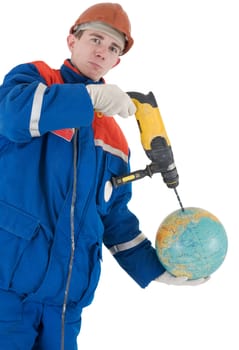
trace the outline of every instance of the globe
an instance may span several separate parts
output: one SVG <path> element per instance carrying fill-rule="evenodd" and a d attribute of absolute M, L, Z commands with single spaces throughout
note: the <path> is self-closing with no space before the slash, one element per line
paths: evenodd
<path fill-rule="evenodd" d="M 228 241 L 226 232 L 222 224 L 216 216 L 204 209 L 193 207 L 188 207 L 181 210 L 174 211 L 163 220 L 158 229 L 156 236 L 156 241 L 155 245 L 158 257 L 160 261 L 167 271 L 176 276 L 185 276 L 189 279 L 196 279 L 209 276 L 217 270 L 221 265 L 226 257 L 228 246 Z"/>

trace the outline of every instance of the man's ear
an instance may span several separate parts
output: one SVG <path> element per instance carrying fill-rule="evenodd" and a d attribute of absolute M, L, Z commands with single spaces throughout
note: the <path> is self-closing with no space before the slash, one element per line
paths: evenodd
<path fill-rule="evenodd" d="M 115 67 L 120 63 L 121 59 L 119 58 L 118 57 L 117 61 L 112 68 Z"/>
<path fill-rule="evenodd" d="M 68 47 L 70 50 L 71 51 L 74 46 L 76 39 L 74 35 L 73 34 L 69 34 L 67 38 L 67 43 Z"/>

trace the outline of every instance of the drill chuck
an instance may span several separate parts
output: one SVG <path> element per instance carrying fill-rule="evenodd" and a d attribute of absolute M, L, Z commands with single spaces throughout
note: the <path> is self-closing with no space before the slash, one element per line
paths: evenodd
<path fill-rule="evenodd" d="M 174 164 L 172 164 L 172 169 L 165 172 L 161 172 L 161 173 L 163 180 L 169 188 L 176 188 L 178 186 L 179 182 L 179 178 L 177 170 Z"/>

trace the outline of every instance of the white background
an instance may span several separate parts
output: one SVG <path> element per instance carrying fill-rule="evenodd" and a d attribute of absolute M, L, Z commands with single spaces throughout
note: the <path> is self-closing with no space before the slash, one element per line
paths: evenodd
<path fill-rule="evenodd" d="M 157 0 L 138 1 L 122 0 L 121 3 L 130 17 L 135 45 L 127 55 L 122 57 L 121 64 L 109 73 L 105 80 L 109 83 L 117 83 L 124 91 L 154 92 L 171 142 L 180 178 L 179 192 L 184 206 L 201 207 L 210 211 L 220 219 L 228 233 L 229 249 L 225 262 L 206 284 L 196 287 L 176 287 L 153 283 L 143 290 L 124 273 L 105 249 L 101 280 L 92 305 L 84 311 L 82 329 L 79 339 L 79 349 L 90 350 L 95 348 L 107 350 L 135 349 L 140 350 L 152 348 L 167 350 L 208 350 L 220 348 L 234 350 L 239 348 L 238 331 L 239 297 L 238 272 L 239 228 L 238 219 L 238 147 L 238 126 L 239 58 L 238 49 L 239 17 L 238 2 L 231 0 Z M 1 58 L 0 79 L 14 66 L 20 63 L 36 60 L 43 60 L 57 69 L 69 55 L 66 43 L 66 37 L 70 27 L 83 10 L 97 1 L 61 0 L 56 1 L 7 0 L 0 13 Z M 179 208 L 174 192 L 166 187 L 159 174 L 151 178 L 146 178 L 133 184 L 133 196 L 129 207 L 139 217 L 142 229 L 154 243 L 157 228 L 166 215 Z M 132 151 L 132 170 L 140 169 L 149 163 L 140 144 L 139 132 L 134 117 L 123 121 L 117 117 L 126 135 Z"/>

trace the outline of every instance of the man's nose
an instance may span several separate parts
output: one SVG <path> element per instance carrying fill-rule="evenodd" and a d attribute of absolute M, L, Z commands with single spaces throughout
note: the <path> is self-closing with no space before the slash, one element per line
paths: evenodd
<path fill-rule="evenodd" d="M 107 47 L 105 45 L 101 45 L 97 47 L 96 51 L 96 55 L 99 57 L 105 58 L 105 57 L 107 53 Z"/>

